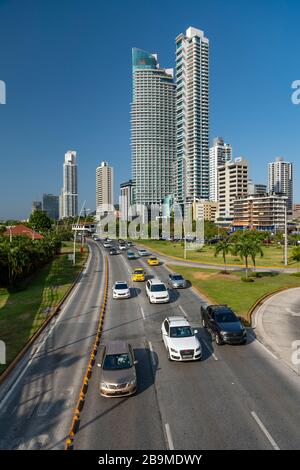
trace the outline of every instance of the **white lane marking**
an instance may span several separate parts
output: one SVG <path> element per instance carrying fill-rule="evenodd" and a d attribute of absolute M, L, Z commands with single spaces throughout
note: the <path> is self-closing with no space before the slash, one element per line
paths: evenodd
<path fill-rule="evenodd" d="M 167 442 L 169 450 L 173 451 L 174 450 L 174 446 L 171 432 L 170 427 L 171 426 L 167 423 L 165 423 L 165 427 Z"/>
<path fill-rule="evenodd" d="M 207 349 L 211 354 L 216 361 L 218 361 L 218 359 L 214 352 L 213 351 L 209 346 L 205 339 L 201 338 L 201 339 L 205 345 Z"/>
<path fill-rule="evenodd" d="M 145 316 L 144 310 L 142 306 L 140 308 L 143 319 L 144 321 L 146 317 Z"/>
<path fill-rule="evenodd" d="M 252 340 L 261 346 L 272 358 L 278 360 L 278 357 L 274 354 L 263 344 L 259 341 L 250 333 L 248 333 L 248 334 Z"/>
<path fill-rule="evenodd" d="M 41 341 L 39 345 L 15 381 L 8 391 L 4 398 L 0 403 L 0 410 L 1 410 L 12 394 L 22 378 L 28 369 L 31 365 L 35 357 L 38 353 L 44 344 L 47 339 L 51 334 L 53 330 L 59 317 L 61 319 L 62 314 L 66 309 L 66 307 L 70 302 L 77 292 L 79 288 L 81 283 L 79 282 L 68 298 L 66 303 L 61 311 L 61 315 L 54 318 L 49 330 L 48 333 L 43 336 L 43 341 Z M 88 269 L 92 258 L 90 252 L 89 260 L 83 272 L 85 274 Z"/>
<path fill-rule="evenodd" d="M 181 305 L 178 306 L 179 308 L 182 312 L 185 318 L 189 317 L 187 315 L 187 314 Z"/>
<path fill-rule="evenodd" d="M 262 422 L 255 412 L 253 411 L 252 410 L 251 414 L 254 419 L 267 438 L 272 446 L 275 450 L 280 450 L 279 446 L 277 444 Z"/>
<path fill-rule="evenodd" d="M 126 262 L 124 257 L 122 255 L 121 258 L 130 276 L 132 272 L 132 271 L 129 266 L 127 262 Z"/>
<path fill-rule="evenodd" d="M 156 364 L 155 360 L 153 347 L 151 341 L 148 341 L 149 347 L 150 348 L 151 362 L 154 369 L 156 365 Z"/>

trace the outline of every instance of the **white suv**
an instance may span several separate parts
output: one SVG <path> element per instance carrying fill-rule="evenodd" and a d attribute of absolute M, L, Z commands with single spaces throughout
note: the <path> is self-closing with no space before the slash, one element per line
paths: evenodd
<path fill-rule="evenodd" d="M 178 316 L 165 318 L 161 328 L 162 338 L 168 353 L 168 359 L 175 361 L 200 360 L 202 356 L 201 344 L 196 336 L 197 330 L 193 330 L 186 318 Z"/>
<path fill-rule="evenodd" d="M 113 289 L 113 298 L 115 299 L 130 298 L 130 290 L 126 281 L 117 281 L 114 286 Z"/>
<path fill-rule="evenodd" d="M 146 284 L 146 293 L 148 297 L 150 303 L 168 303 L 170 299 L 168 290 L 166 286 L 163 282 L 156 278 L 155 278 L 148 280 Z"/>

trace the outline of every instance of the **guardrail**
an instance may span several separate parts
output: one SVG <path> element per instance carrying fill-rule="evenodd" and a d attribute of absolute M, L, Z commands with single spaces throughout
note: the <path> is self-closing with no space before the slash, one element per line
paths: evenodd
<path fill-rule="evenodd" d="M 95 341 L 93 345 L 85 375 L 83 379 L 76 407 L 74 412 L 70 429 L 68 437 L 65 443 L 65 450 L 73 450 L 73 443 L 76 432 L 78 431 L 80 419 L 80 414 L 83 408 L 87 391 L 88 390 L 89 380 L 91 378 L 92 372 L 99 346 L 104 323 L 104 319 L 106 310 L 108 294 L 109 270 L 108 258 L 106 255 L 105 262 L 105 284 L 104 288 L 103 299 L 100 311 L 100 316 L 96 336 Z"/>

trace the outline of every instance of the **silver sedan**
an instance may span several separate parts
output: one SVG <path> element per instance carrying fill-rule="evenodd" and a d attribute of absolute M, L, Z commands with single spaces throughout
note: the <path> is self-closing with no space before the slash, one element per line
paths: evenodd
<path fill-rule="evenodd" d="M 169 281 L 168 279 L 169 286 L 176 289 L 179 288 L 186 288 L 187 286 L 187 282 L 185 278 L 180 274 L 175 273 L 169 275 Z"/>

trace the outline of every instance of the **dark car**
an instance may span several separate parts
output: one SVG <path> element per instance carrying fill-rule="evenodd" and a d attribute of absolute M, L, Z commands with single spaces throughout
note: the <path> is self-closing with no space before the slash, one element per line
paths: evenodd
<path fill-rule="evenodd" d="M 112 255 L 117 255 L 118 253 L 117 249 L 116 248 L 112 248 L 109 250 L 109 254 Z"/>
<path fill-rule="evenodd" d="M 227 344 L 246 344 L 247 340 L 247 334 L 245 329 L 241 323 L 241 319 L 226 305 L 212 305 L 205 307 L 201 306 L 202 326 L 208 329 L 218 345 Z"/>

